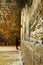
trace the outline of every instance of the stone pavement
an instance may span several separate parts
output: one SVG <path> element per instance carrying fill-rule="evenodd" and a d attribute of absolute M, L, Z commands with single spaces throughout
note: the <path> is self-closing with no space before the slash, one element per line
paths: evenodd
<path fill-rule="evenodd" d="M 21 52 L 22 51 L 18 50 L 13 46 L 14 47 L 0 47 L 0 65 L 23 65 L 22 59 Z"/>

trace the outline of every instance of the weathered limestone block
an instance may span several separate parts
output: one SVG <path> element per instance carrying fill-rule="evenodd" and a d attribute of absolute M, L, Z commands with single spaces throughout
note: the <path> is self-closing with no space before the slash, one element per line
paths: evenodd
<path fill-rule="evenodd" d="M 22 48 L 21 48 L 23 52 L 23 57 L 25 65 L 27 65 L 28 62 L 28 65 L 43 65 L 43 50 L 42 52 L 43 48 L 42 44 L 38 45 L 40 44 L 36 44 L 32 42 L 30 42 L 26 43 L 25 40 L 22 45 Z M 29 43 L 31 44 L 28 44 Z"/>
<path fill-rule="evenodd" d="M 26 7 L 23 8 L 22 13 L 25 13 L 22 15 L 21 19 L 23 23 L 22 25 L 23 28 L 22 28 L 22 31 L 23 32 L 22 35 L 24 35 L 22 39 L 23 40 L 23 42 L 21 41 L 22 44 L 22 48 L 21 48 L 23 52 L 23 58 L 24 58 L 25 65 L 29 64 L 28 65 L 43 65 L 43 45 L 42 44 L 43 43 L 43 12 L 42 12 L 43 11 L 43 5 L 42 5 L 43 3 L 42 3 L 43 1 L 42 0 L 33 0 L 32 6 L 31 7 L 28 7 L 28 11 L 25 9 Z M 26 15 L 27 15 L 26 12 L 28 13 L 28 20 Z M 27 38 L 29 38 L 29 41 L 27 40 Z M 30 23 L 27 25 L 27 23 Z M 28 32 L 28 31 L 30 31 Z M 27 43 L 27 42 L 29 42 Z M 26 23 L 25 23 L 26 22 Z M 29 27 L 29 28 L 28 27 Z M 28 33 L 29 33 L 29 34 Z M 28 35 L 27 34 L 28 34 Z M 26 40 L 25 40 L 26 39 Z M 40 43 L 41 43 L 41 44 Z"/>

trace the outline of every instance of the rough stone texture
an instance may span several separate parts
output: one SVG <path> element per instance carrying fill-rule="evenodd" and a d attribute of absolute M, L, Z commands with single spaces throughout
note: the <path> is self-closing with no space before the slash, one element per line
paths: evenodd
<path fill-rule="evenodd" d="M 23 56 L 23 58 L 25 65 L 43 65 L 43 4 L 42 6 L 43 2 L 42 0 L 33 0 L 33 2 L 31 6 L 32 7 L 28 7 L 27 3 L 26 6 L 22 9 L 21 14 L 21 24 L 22 26 L 21 33 L 22 31 L 21 36 L 21 49 Z"/>
<path fill-rule="evenodd" d="M 17 6 L 16 2 L 13 0 L 10 1 L 12 2 L 6 2 L 6 0 L 0 0 L 1 1 L 0 4 L 0 36 L 1 34 L 4 39 L 4 41 L 5 39 L 7 43 L 5 44 L 9 43 L 7 44 L 15 44 L 16 37 L 17 35 L 19 39 L 20 37 L 20 10 Z"/>
<path fill-rule="evenodd" d="M 22 39 L 24 39 L 26 41 L 30 40 L 31 41 L 42 43 L 43 41 L 43 4 L 42 6 L 43 2 L 41 0 L 37 1 L 39 0 L 34 1 L 36 0 L 33 0 L 33 2 L 31 6 L 32 7 L 28 7 L 27 3 L 25 7 L 25 8 L 22 9 L 21 14 L 21 19 L 22 31 L 21 29 L 22 33 L 21 36 L 22 34 Z"/>
<path fill-rule="evenodd" d="M 22 54 L 23 56 L 23 60 L 25 65 L 43 65 L 43 52 L 42 49 L 43 51 L 43 46 L 41 45 L 34 44 L 36 45 L 29 43 L 31 44 L 29 44 L 25 42 L 24 42 L 21 47 Z M 26 43 L 26 44 L 25 45 L 25 43 Z"/>

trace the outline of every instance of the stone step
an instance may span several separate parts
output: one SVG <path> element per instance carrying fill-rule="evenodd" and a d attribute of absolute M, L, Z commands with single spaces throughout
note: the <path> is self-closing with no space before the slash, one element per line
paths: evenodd
<path fill-rule="evenodd" d="M 21 51 L 16 49 L 16 47 L 0 47 L 0 65 L 23 65 L 23 63 L 22 58 Z"/>

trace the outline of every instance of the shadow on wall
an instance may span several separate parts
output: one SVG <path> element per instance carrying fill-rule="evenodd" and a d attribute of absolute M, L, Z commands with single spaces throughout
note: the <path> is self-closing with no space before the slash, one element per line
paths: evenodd
<path fill-rule="evenodd" d="M 7 42 L 7 41 L 8 40 L 4 39 L 0 34 L 0 45 L 3 45 L 3 42 L 5 46 Z"/>
<path fill-rule="evenodd" d="M 20 40 L 19 37 L 16 38 L 15 36 L 15 40 L 11 42 L 11 41 L 6 40 L 2 35 L 0 35 L 0 45 L 16 45 L 16 42 L 18 42 L 19 47 L 20 46 Z M 14 42 L 15 41 L 15 43 Z M 13 43 L 12 43 L 13 42 Z"/>

